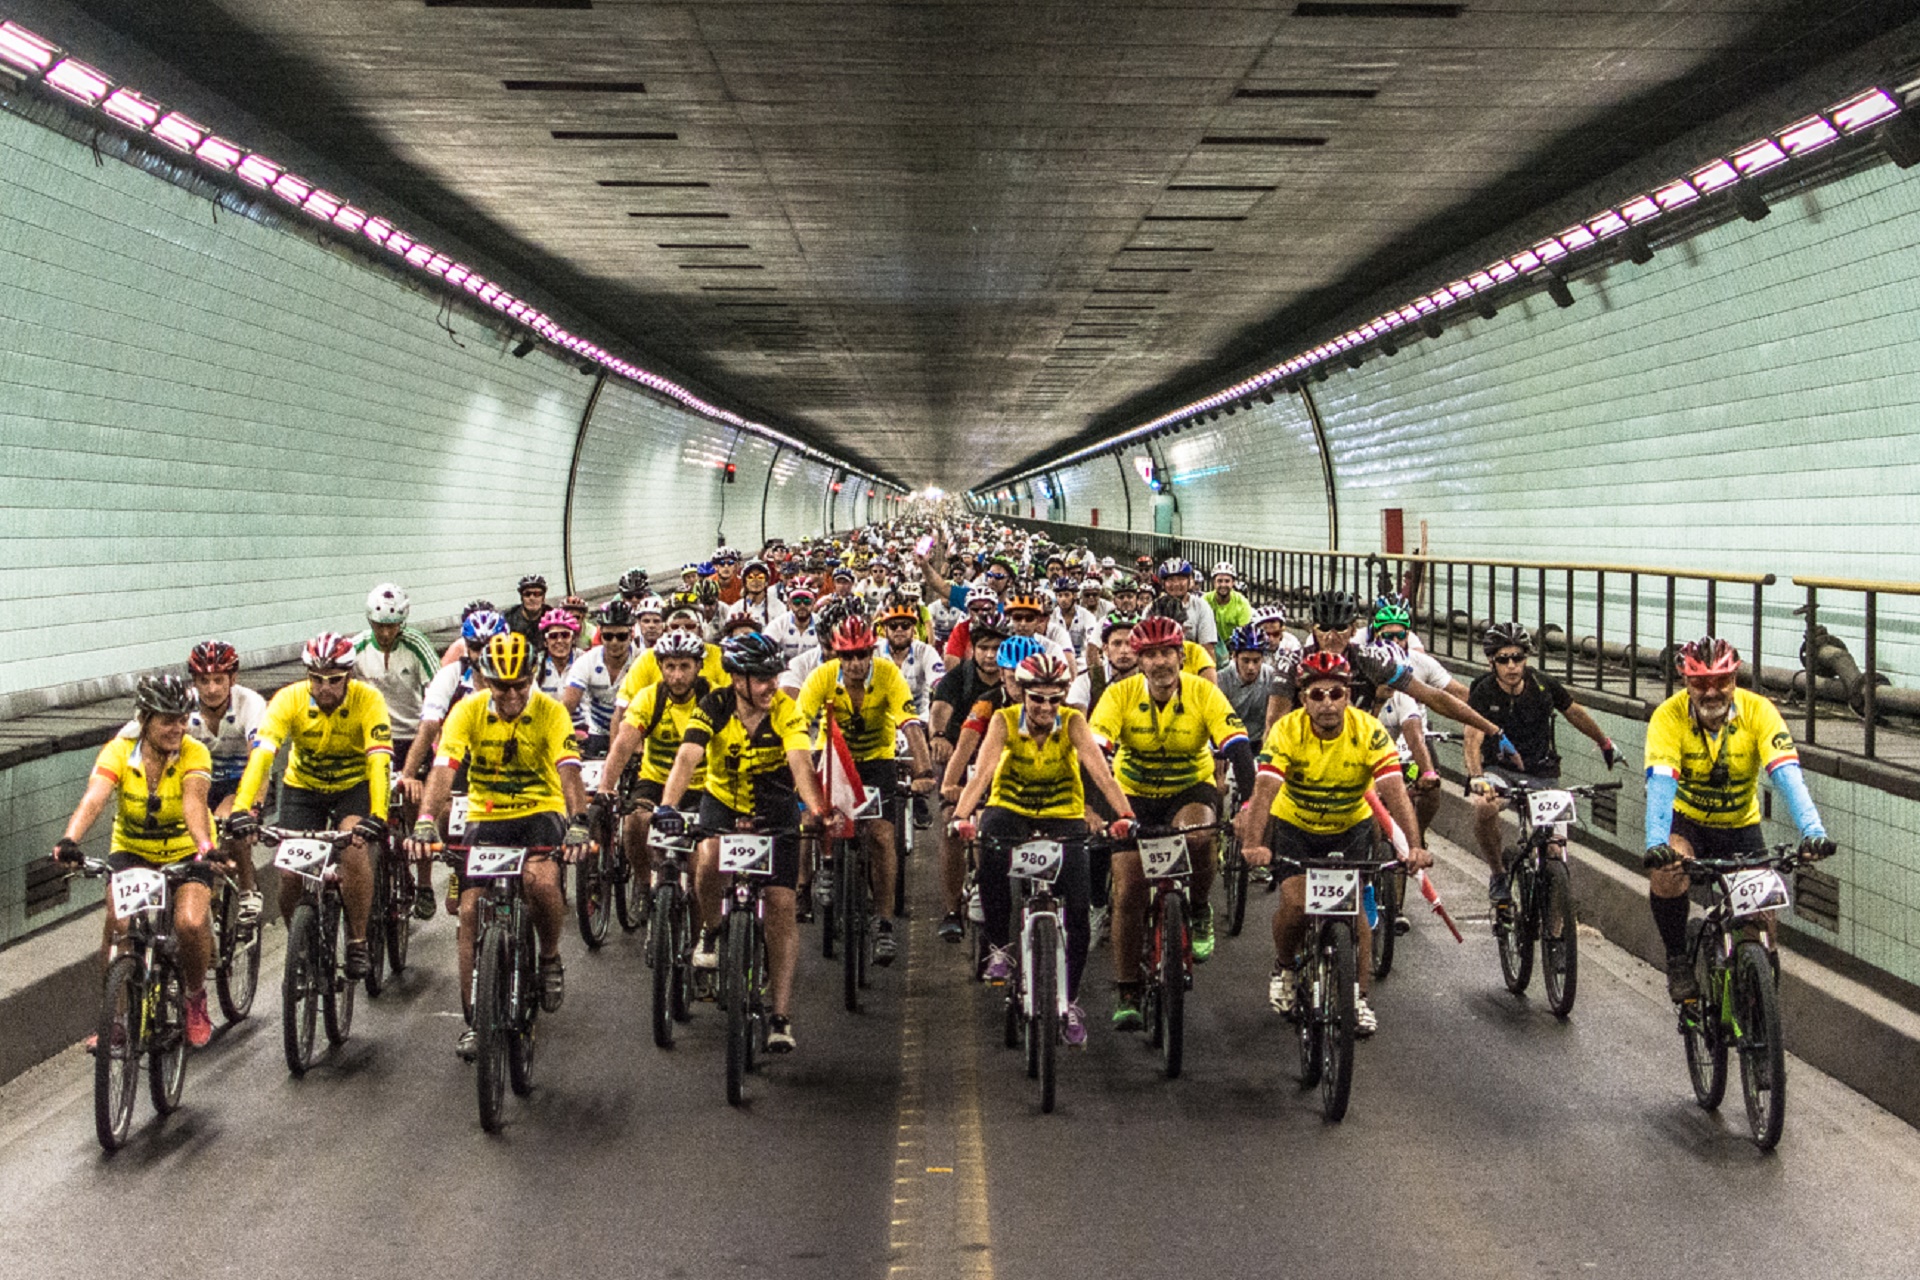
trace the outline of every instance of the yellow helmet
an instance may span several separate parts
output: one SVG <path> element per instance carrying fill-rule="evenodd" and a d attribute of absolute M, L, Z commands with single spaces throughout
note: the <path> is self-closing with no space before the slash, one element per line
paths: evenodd
<path fill-rule="evenodd" d="M 531 650 L 526 638 L 518 632 L 509 631 L 492 637 L 481 652 L 477 663 L 480 674 L 484 679 L 508 683 L 516 683 L 530 678 Z"/>

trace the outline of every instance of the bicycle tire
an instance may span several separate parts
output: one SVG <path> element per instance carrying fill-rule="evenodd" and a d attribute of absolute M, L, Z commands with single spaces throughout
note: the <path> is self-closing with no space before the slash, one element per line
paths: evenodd
<path fill-rule="evenodd" d="M 865 869 L 864 860 L 857 854 L 858 840 L 857 835 L 854 840 L 842 842 L 842 856 L 837 860 L 835 885 L 836 913 L 839 921 L 844 1005 L 847 1012 L 858 1012 L 862 960 L 866 944 L 866 909 L 868 895 L 862 882 Z"/>
<path fill-rule="evenodd" d="M 358 983 L 344 979 L 342 964 L 347 941 L 344 914 L 339 898 L 329 897 L 323 905 L 320 936 L 323 941 L 321 971 L 318 975 L 321 989 L 321 1002 L 325 1032 L 330 1045 L 337 1046 L 344 1043 L 350 1034 Z"/>
<path fill-rule="evenodd" d="M 748 983 L 748 1035 L 746 1045 L 746 1070 L 751 1074 L 758 1059 L 765 1054 L 770 1025 L 767 1000 L 769 973 L 764 934 L 758 915 L 750 916 L 750 967 Z"/>
<path fill-rule="evenodd" d="M 1229 827 L 1223 837 L 1224 846 L 1222 864 L 1226 891 L 1227 925 L 1228 936 L 1240 936 L 1244 925 L 1251 869 L 1243 857 L 1238 832 Z"/>
<path fill-rule="evenodd" d="M 156 992 L 151 1004 L 153 1018 L 145 1032 L 150 1097 L 156 1112 L 163 1116 L 178 1110 L 183 1092 L 188 1052 L 185 1025 L 185 993 L 184 982 L 176 965 L 162 956 L 150 970 L 148 980 Z"/>
<path fill-rule="evenodd" d="M 394 890 L 389 896 L 385 940 L 389 971 L 396 980 L 406 969 L 409 959 L 414 906 L 420 891 L 414 879 L 414 867 L 402 858 L 392 872 L 391 879 Z"/>
<path fill-rule="evenodd" d="M 727 1027 L 725 1060 L 727 1101 L 731 1105 L 739 1106 L 743 1100 L 745 1075 L 750 1068 L 752 1021 L 749 990 L 751 978 L 751 931 L 744 911 L 737 910 L 727 916 L 724 965 L 726 996 Z"/>
<path fill-rule="evenodd" d="M 1549 859 L 1544 864 L 1544 876 L 1537 898 L 1540 915 L 1539 947 L 1542 978 L 1549 1009 L 1555 1017 L 1563 1019 L 1569 1016 L 1576 1000 L 1578 979 L 1578 935 L 1570 872 L 1567 864 L 1557 859 Z"/>
<path fill-rule="evenodd" d="M 480 1123 L 487 1133 L 497 1133 L 502 1126 L 507 1076 L 507 1042 L 511 1026 L 511 975 L 508 941 L 502 928 L 490 923 L 484 927 L 476 951 L 473 1021 L 475 1036 L 476 1091 Z"/>
<path fill-rule="evenodd" d="M 110 1153 L 124 1145 L 129 1134 L 138 1086 L 142 1031 L 140 1024 L 142 993 L 136 957 L 123 954 L 114 959 L 106 975 L 97 1022 L 94 1056 L 96 1134 L 103 1149 Z"/>
<path fill-rule="evenodd" d="M 1735 1044 L 1739 1057 L 1743 1098 L 1753 1142 L 1764 1152 L 1776 1147 L 1784 1127 L 1786 1100 L 1786 1067 L 1777 988 L 1770 959 L 1761 941 L 1742 941 L 1735 950 L 1732 976 L 1735 1007 L 1739 1028 Z"/>
<path fill-rule="evenodd" d="M 591 855 L 574 865 L 574 892 L 577 922 L 582 937 L 589 950 L 597 951 L 604 945 L 610 928 L 612 911 L 609 889 L 608 850 L 604 847 Z"/>
<path fill-rule="evenodd" d="M 1296 968 L 1295 1007 L 1292 1016 L 1297 1026 L 1301 1089 L 1311 1089 L 1319 1084 L 1323 1069 L 1323 1042 L 1326 1031 L 1319 1015 L 1317 992 L 1322 991 L 1329 980 L 1326 962 L 1317 937 L 1310 936 L 1308 945 L 1313 947 L 1304 964 Z"/>
<path fill-rule="evenodd" d="M 1163 1028 L 1161 1048 L 1167 1079 L 1176 1079 L 1181 1075 L 1184 1053 L 1184 1000 L 1186 980 L 1186 959 L 1189 947 L 1185 898 L 1178 890 L 1166 893 L 1162 898 L 1159 961 L 1159 1017 Z"/>
<path fill-rule="evenodd" d="M 648 885 L 641 881 L 623 846 L 620 824 L 610 814 L 606 825 L 607 843 L 615 850 L 612 863 L 613 870 L 614 906 L 622 930 L 630 934 L 636 932 L 648 922 L 651 896 Z"/>
<path fill-rule="evenodd" d="M 816 903 L 816 911 L 822 931 L 822 956 L 830 960 L 836 958 L 838 951 L 838 915 L 836 909 L 841 890 L 838 876 L 839 860 L 833 857 L 837 841 L 831 836 L 823 833 L 819 838 L 820 859 L 817 873 L 831 870 L 836 876 L 832 891 L 825 895 L 825 901 Z"/>
<path fill-rule="evenodd" d="M 1004 997 L 1003 1038 L 1004 1046 L 1009 1049 L 1021 1047 L 1024 1025 L 1024 1016 L 1017 985 L 1010 983 Z"/>
<path fill-rule="evenodd" d="M 677 907 L 671 922 L 674 963 L 674 976 L 671 994 L 671 1015 L 676 1022 L 686 1022 L 690 1020 L 696 995 L 696 977 L 692 964 L 695 928 L 691 916 L 691 901 L 685 891 L 676 886 Z"/>
<path fill-rule="evenodd" d="M 377 998 L 385 985 L 387 950 L 387 934 L 391 923 L 390 908 L 393 895 L 391 870 L 383 846 L 373 845 L 368 850 L 373 886 L 373 895 L 368 915 L 367 940 L 369 955 L 369 967 L 364 979 L 365 990 L 370 998 Z"/>
<path fill-rule="evenodd" d="M 1033 970 L 1033 1015 L 1029 1030 L 1041 1091 L 1041 1111 L 1051 1114 L 1056 1103 L 1056 1050 L 1059 1038 L 1059 984 L 1065 977 L 1057 971 L 1058 943 L 1056 922 L 1052 917 L 1043 915 L 1034 921 L 1032 966 Z"/>
<path fill-rule="evenodd" d="M 649 939 L 648 962 L 651 968 L 653 1040 L 657 1047 L 667 1049 L 673 1047 L 673 1001 L 678 957 L 674 939 L 676 914 L 674 899 L 678 891 L 677 884 L 663 883 L 655 890 Z"/>
<path fill-rule="evenodd" d="M 1372 975 L 1376 980 L 1384 978 L 1391 972 L 1394 963 L 1396 938 L 1395 922 L 1402 909 L 1405 881 L 1404 873 L 1394 868 L 1374 876 L 1374 881 L 1377 919 L 1371 928 L 1371 961 Z"/>
<path fill-rule="evenodd" d="M 1508 990 L 1515 995 L 1523 994 L 1529 985 L 1533 966 L 1533 939 L 1531 935 L 1533 909 L 1532 898 L 1534 887 L 1531 873 L 1524 863 L 1514 871 L 1509 882 L 1512 903 L 1503 922 L 1499 912 L 1495 912 L 1495 930 L 1503 979 Z"/>
<path fill-rule="evenodd" d="M 1718 1004 L 1713 998 L 1714 982 L 1708 948 L 1716 935 L 1707 935 L 1705 921 L 1695 918 L 1687 923 L 1687 953 L 1693 962 L 1702 997 L 1696 1002 L 1692 1013 L 1682 1009 L 1680 1026 L 1690 1080 L 1698 1105 L 1709 1111 L 1717 1109 L 1723 1100 L 1727 1083 L 1728 1051 L 1720 1022 Z"/>
<path fill-rule="evenodd" d="M 510 1085 L 515 1095 L 524 1097 L 530 1093 L 533 1086 L 532 1072 L 538 1046 L 538 1020 L 541 1009 L 538 972 L 539 958 L 530 913 L 522 913 L 518 946 L 512 950 L 519 964 L 517 979 L 510 993 L 507 1053 Z"/>
<path fill-rule="evenodd" d="M 1320 1081 L 1323 1117 L 1329 1122 L 1340 1122 L 1346 1114 L 1350 1099 L 1356 1026 L 1357 980 L 1356 942 L 1351 928 L 1343 919 L 1327 925 L 1328 981 L 1322 993 L 1322 1007 L 1327 1019 L 1323 1045 L 1324 1064 Z"/>
<path fill-rule="evenodd" d="M 236 950 L 234 941 L 242 931 L 236 920 L 239 908 L 239 893 L 229 884 L 222 895 L 219 907 L 219 958 L 213 974 L 216 993 L 224 1018 L 230 1025 L 248 1018 L 257 991 L 262 949 L 261 930 L 257 921 L 250 930 L 247 945 Z"/>
<path fill-rule="evenodd" d="M 313 1062 L 316 1026 L 320 1002 L 318 966 L 318 913 L 310 901 L 297 906 L 289 923 L 284 963 L 282 990 L 283 1015 L 282 1022 L 284 1055 L 291 1074 L 302 1077 Z"/>

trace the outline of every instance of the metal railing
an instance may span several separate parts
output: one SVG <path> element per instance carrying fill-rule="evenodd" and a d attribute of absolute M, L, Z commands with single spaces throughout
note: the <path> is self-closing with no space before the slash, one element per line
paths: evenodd
<path fill-rule="evenodd" d="M 1913 690 L 1890 687 L 1880 665 L 1881 596 L 1920 598 L 1920 584 L 1795 575 L 1791 581 L 1805 590 L 1805 602 L 1796 612 L 1804 616 L 1805 628 L 1802 649 L 1802 676 L 1815 695 L 1807 698 L 1802 741 L 1816 743 L 1816 708 L 1821 701 L 1842 702 L 1860 718 L 1860 753 L 1869 759 L 1881 759 L 1877 729 L 1883 710 L 1911 717 L 1920 717 L 1920 695 Z M 1821 591 L 1859 595 L 1862 599 L 1864 669 L 1845 645 L 1819 622 Z"/>

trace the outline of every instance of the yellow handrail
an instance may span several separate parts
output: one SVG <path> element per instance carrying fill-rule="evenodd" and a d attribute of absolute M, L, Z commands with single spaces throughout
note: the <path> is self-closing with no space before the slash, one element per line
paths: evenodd
<path fill-rule="evenodd" d="M 1795 575 L 1791 580 L 1796 585 L 1811 588 L 1904 595 L 1920 595 L 1920 583 L 1907 583 Z"/>

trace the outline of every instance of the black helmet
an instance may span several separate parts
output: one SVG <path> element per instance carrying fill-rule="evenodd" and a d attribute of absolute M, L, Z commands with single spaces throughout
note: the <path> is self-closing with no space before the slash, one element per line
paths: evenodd
<path fill-rule="evenodd" d="M 1362 611 L 1359 601 L 1350 593 L 1338 591 L 1322 591 L 1314 595 L 1310 603 L 1310 620 L 1314 627 L 1337 630 L 1350 626 Z"/>
<path fill-rule="evenodd" d="M 518 582 L 517 589 L 520 592 L 536 589 L 544 592 L 547 588 L 547 581 L 544 576 L 536 573 L 523 576 Z"/>
<path fill-rule="evenodd" d="M 188 714 L 192 703 L 191 691 L 186 681 L 175 673 L 143 676 L 137 683 L 134 700 L 136 714 L 141 717 L 158 714 L 171 716 Z"/>
<path fill-rule="evenodd" d="M 643 596 L 649 592 L 650 586 L 649 573 L 644 569 L 635 567 L 629 570 L 620 577 L 618 584 L 618 590 L 622 595 Z"/>
<path fill-rule="evenodd" d="M 1185 624 L 1188 620 L 1188 611 L 1184 601 L 1169 595 L 1157 596 L 1149 608 L 1148 616 L 1164 618 Z"/>
<path fill-rule="evenodd" d="M 773 677 L 784 671 L 787 664 L 781 646 L 758 631 L 726 637 L 720 644 L 723 666 L 726 671 L 737 676 Z"/>
<path fill-rule="evenodd" d="M 1533 647 L 1530 633 L 1525 627 L 1515 621 L 1491 625 L 1482 636 L 1483 652 L 1490 656 L 1503 648 L 1517 647 L 1530 654 Z"/>
<path fill-rule="evenodd" d="M 598 612 L 598 623 L 603 626 L 632 627 L 635 622 L 635 609 L 627 600 L 616 598 L 603 605 Z"/>

